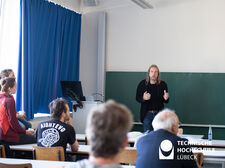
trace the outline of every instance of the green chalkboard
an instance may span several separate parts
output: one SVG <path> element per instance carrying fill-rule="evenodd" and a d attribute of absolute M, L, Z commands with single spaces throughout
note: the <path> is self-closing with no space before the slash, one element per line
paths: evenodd
<path fill-rule="evenodd" d="M 161 79 L 167 83 L 169 91 L 170 96 L 170 100 L 166 107 L 170 108 L 176 111 L 179 117 L 181 122 L 187 124 L 206 124 L 225 125 L 225 73 L 183 73 L 165 72 L 161 72 Z M 133 113 L 135 121 L 139 122 L 139 111 L 140 105 L 135 99 L 137 86 L 140 81 L 145 78 L 147 72 L 113 72 L 109 71 L 111 72 L 106 72 L 106 99 L 113 99 L 128 106 Z"/>

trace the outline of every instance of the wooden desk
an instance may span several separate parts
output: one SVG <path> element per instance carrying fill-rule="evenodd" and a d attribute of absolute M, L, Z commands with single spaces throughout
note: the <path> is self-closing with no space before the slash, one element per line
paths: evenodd
<path fill-rule="evenodd" d="M 79 148 L 77 152 L 72 152 L 71 149 L 67 148 L 66 151 L 66 153 L 73 154 L 87 154 L 87 155 L 89 154 L 91 150 L 91 146 L 89 145 L 79 145 Z M 31 151 L 34 149 L 31 147 L 36 146 L 38 145 L 36 144 L 26 144 L 24 145 L 11 145 L 10 148 L 11 150 L 18 151 Z M 135 149 L 137 148 L 131 147 L 126 147 L 126 149 Z"/>
<path fill-rule="evenodd" d="M 75 166 L 75 162 L 71 162 L 55 161 L 50 161 L 36 160 L 20 159 L 14 159 L 4 158 L 0 158 L 0 161 L 1 163 L 14 164 L 31 163 L 33 168 L 76 168 Z M 130 166 L 120 165 L 124 168 L 135 168 L 135 166 Z"/>
<path fill-rule="evenodd" d="M 211 161 L 211 162 L 215 161 L 219 159 L 225 160 L 225 149 L 213 149 L 211 150 L 193 150 L 193 152 L 202 152 L 204 156 L 204 162 L 208 162 Z M 79 145 L 79 148 L 78 152 L 73 152 L 69 149 L 68 148 L 66 152 L 70 154 L 84 154 L 88 155 L 90 153 L 91 147 L 90 145 Z M 14 145 L 10 146 L 11 149 L 17 151 L 32 151 L 32 146 L 34 146 L 37 144 L 27 144 L 25 145 Z M 222 146 L 224 142 L 225 144 L 225 141 L 217 140 L 213 140 L 212 143 L 214 143 L 218 145 L 221 144 Z M 133 147 L 126 147 L 126 149 L 136 149 Z M 225 161 L 224 162 L 225 164 Z"/>
<path fill-rule="evenodd" d="M 37 146 L 37 144 L 26 144 L 24 145 L 10 145 L 10 149 L 14 151 L 31 151 L 33 150 L 33 146 Z M 78 152 L 72 152 L 71 149 L 67 148 L 66 151 L 67 153 L 82 154 L 89 154 L 90 150 L 90 146 L 88 145 L 79 145 L 79 149 Z"/>
<path fill-rule="evenodd" d="M 137 132 L 133 131 L 135 132 L 130 132 L 126 135 L 128 135 L 128 141 L 130 144 L 134 144 L 138 138 L 142 137 L 144 134 L 140 132 Z M 191 139 L 189 138 L 196 139 L 201 139 L 205 136 L 203 135 L 197 135 L 187 134 L 183 134 L 181 135 L 177 135 L 183 138 L 184 138 Z M 76 138 L 78 141 L 79 142 L 85 142 L 86 145 L 87 143 L 87 138 L 85 134 L 76 134 Z"/>
<path fill-rule="evenodd" d="M 87 138 L 85 134 L 76 134 L 76 138 L 78 141 L 79 142 L 85 142 L 86 146 L 87 144 Z M 137 138 L 138 137 L 131 136 L 130 137 L 128 133 L 128 141 L 130 144 L 135 143 L 135 142 Z"/>
<path fill-rule="evenodd" d="M 86 145 L 87 143 L 87 138 L 85 134 L 76 134 L 76 138 L 78 142 L 85 142 Z"/>
<path fill-rule="evenodd" d="M 20 159 L 14 159 L 4 158 L 0 158 L 0 161 L 1 163 L 14 164 L 31 163 L 32 164 L 32 168 L 75 168 L 74 166 L 74 162 L 70 162 L 56 161 L 50 161 L 36 160 Z"/>
<path fill-rule="evenodd" d="M 24 145 L 10 145 L 10 149 L 16 151 L 32 151 L 33 150 L 32 146 L 37 146 L 37 144 L 26 144 Z"/>
<path fill-rule="evenodd" d="M 211 142 L 207 140 L 203 139 L 192 139 L 192 141 L 189 141 L 189 143 L 194 145 L 190 145 L 192 146 L 209 147 L 218 147 L 225 148 L 225 140 L 212 140 Z M 11 150 L 26 151 L 32 151 L 32 146 L 36 146 L 38 144 L 26 144 L 24 145 L 12 145 L 10 146 Z M 76 153 L 86 154 L 90 152 L 90 146 L 88 145 L 79 145 L 79 149 L 78 152 L 73 152 Z M 74 153 L 71 151 L 72 150 L 68 148 L 66 151 L 69 153 Z M 132 147 L 127 147 L 127 149 L 135 149 Z"/>
<path fill-rule="evenodd" d="M 129 132 L 128 135 L 128 141 L 131 146 L 136 146 L 134 145 L 137 141 L 137 140 L 143 136 L 144 136 L 144 134 L 139 132 Z M 185 134 L 181 134 L 183 135 L 178 135 L 179 137 L 189 139 L 187 140 L 191 139 L 195 139 L 193 140 L 197 139 L 201 139 L 205 136 L 203 135 L 199 135 Z M 136 133 L 136 137 L 135 135 Z"/>
<path fill-rule="evenodd" d="M 67 149 L 66 152 L 70 154 L 79 154 L 77 155 L 81 154 L 84 155 L 82 154 L 88 155 L 89 155 L 89 154 L 91 150 L 91 146 L 89 145 L 79 145 L 78 151 L 76 152 L 72 152 L 71 149 Z"/>

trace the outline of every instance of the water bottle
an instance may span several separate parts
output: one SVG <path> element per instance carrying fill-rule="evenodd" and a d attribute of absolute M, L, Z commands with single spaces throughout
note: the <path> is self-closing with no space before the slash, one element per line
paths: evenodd
<path fill-rule="evenodd" d="M 209 125 L 208 136 L 208 140 L 211 141 L 212 141 L 212 129 L 211 125 Z"/>

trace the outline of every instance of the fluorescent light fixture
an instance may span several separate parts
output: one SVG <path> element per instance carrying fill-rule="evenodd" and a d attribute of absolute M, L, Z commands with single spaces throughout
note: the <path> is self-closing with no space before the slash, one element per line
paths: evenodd
<path fill-rule="evenodd" d="M 153 7 L 148 0 L 130 0 L 133 2 L 138 5 L 144 9 L 152 9 Z"/>

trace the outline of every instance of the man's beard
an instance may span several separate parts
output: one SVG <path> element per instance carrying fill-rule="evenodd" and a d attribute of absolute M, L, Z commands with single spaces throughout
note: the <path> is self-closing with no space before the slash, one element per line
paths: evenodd
<path fill-rule="evenodd" d="M 151 78 L 150 76 L 150 80 L 153 81 L 157 81 L 157 78 Z"/>

